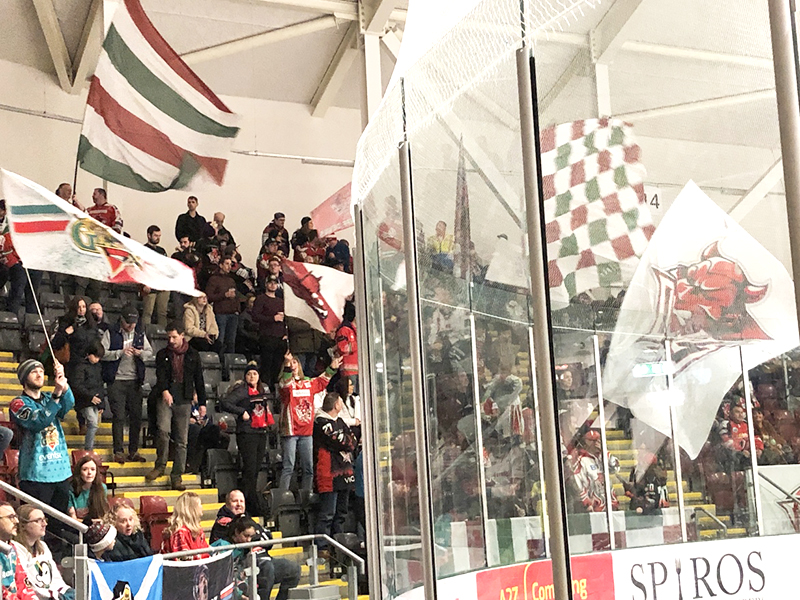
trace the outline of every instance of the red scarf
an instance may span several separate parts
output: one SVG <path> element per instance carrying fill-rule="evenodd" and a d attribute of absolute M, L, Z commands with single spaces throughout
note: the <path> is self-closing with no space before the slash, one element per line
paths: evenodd
<path fill-rule="evenodd" d="M 167 347 L 170 354 L 172 364 L 173 378 L 173 383 L 183 383 L 184 379 L 184 357 L 189 347 L 188 342 L 185 338 L 180 348 L 174 349 L 171 345 Z"/>

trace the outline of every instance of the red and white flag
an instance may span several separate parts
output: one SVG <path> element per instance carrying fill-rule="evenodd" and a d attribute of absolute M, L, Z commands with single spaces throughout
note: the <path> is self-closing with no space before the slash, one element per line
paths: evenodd
<path fill-rule="evenodd" d="M 665 435 L 671 436 L 670 406 L 675 406 L 676 418 L 674 422 L 676 442 L 694 459 L 705 443 L 724 395 L 742 375 L 742 361 L 748 370 L 799 345 L 793 283 L 783 265 L 691 181 L 683 189 L 655 231 L 628 288 L 615 329 L 603 373 L 605 398 L 632 411 L 634 416 Z M 668 389 L 664 371 L 673 372 L 673 385 Z M 664 341 L 669 340 L 671 358 L 667 355 Z M 657 370 L 648 367 L 655 363 L 662 363 Z"/>
<path fill-rule="evenodd" d="M 312 327 L 325 333 L 335 332 L 341 323 L 346 299 L 354 294 L 354 275 L 321 265 L 283 260 L 282 267 L 284 288 L 284 311 L 286 315 L 299 318 L 309 323 Z"/>
<path fill-rule="evenodd" d="M 41 186 L 18 175 L 1 169 L 2 176 L 2 190 L 7 206 L 7 217 L 14 247 L 26 268 L 63 273 L 114 283 L 137 283 L 159 290 L 179 292 L 197 296 L 193 271 L 184 264 L 156 253 L 138 242 L 125 237 L 97 221 Z"/>
<path fill-rule="evenodd" d="M 351 212 L 351 183 L 348 183 L 310 212 L 311 217 L 320 237 L 328 236 L 353 226 L 354 224 Z"/>

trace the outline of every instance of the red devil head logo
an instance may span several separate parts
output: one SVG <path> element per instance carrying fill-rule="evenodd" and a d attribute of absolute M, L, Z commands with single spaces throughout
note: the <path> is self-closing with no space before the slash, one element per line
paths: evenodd
<path fill-rule="evenodd" d="M 719 250 L 718 242 L 714 242 L 703 251 L 698 262 L 688 265 L 681 264 L 666 270 L 654 268 L 663 296 L 666 290 L 671 296 L 671 315 L 668 320 L 671 333 L 687 335 L 704 332 L 714 339 L 726 341 L 757 340 L 771 339 L 749 313 L 746 307 L 765 299 L 770 285 L 755 285 L 749 281 L 738 263 L 722 255 Z"/>

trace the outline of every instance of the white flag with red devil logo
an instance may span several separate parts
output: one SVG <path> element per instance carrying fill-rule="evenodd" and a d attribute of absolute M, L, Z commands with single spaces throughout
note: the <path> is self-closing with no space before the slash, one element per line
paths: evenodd
<path fill-rule="evenodd" d="M 603 371 L 603 385 L 606 399 L 630 409 L 635 417 L 670 437 L 670 405 L 676 406 L 675 439 L 693 459 L 699 454 L 712 426 L 722 398 L 742 374 L 742 359 L 747 370 L 799 345 L 792 279 L 782 264 L 700 190 L 694 182 L 687 183 L 656 230 L 627 290 Z M 670 388 L 665 376 L 634 376 L 635 365 L 666 362 L 674 377 Z M 668 338 L 670 357 L 664 343 Z"/>
<path fill-rule="evenodd" d="M 165 257 L 114 231 L 37 184 L 11 172 L 0 170 L 2 189 L 7 205 L 7 216 L 14 248 L 26 268 L 77 275 L 111 283 L 139 283 L 158 290 L 172 290 L 196 296 L 194 274 L 190 268 L 175 260 Z"/>
<path fill-rule="evenodd" d="M 341 323 L 346 299 L 354 294 L 354 275 L 321 265 L 283 260 L 282 264 L 284 299 L 284 310 L 286 315 L 299 318 L 309 323 L 312 327 L 325 333 L 335 332 Z"/>

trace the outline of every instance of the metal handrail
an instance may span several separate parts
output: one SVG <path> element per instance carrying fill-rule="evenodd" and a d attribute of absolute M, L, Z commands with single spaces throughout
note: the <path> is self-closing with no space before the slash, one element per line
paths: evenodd
<path fill-rule="evenodd" d="M 7 555 L 11 553 L 13 550 L 12 546 L 10 544 L 0 541 L 0 552 Z"/>
<path fill-rule="evenodd" d="M 694 508 L 694 517 L 697 522 L 697 513 L 701 512 L 705 514 L 709 517 L 721 528 L 723 533 L 723 537 L 727 538 L 728 532 L 728 528 L 717 516 L 713 514 L 703 507 L 699 506 Z"/>
<path fill-rule="evenodd" d="M 65 524 L 78 531 L 81 536 L 88 531 L 88 527 L 79 521 L 51 507 L 32 496 L 5 482 L 0 481 L 0 490 L 12 495 L 29 504 L 33 505 L 44 513 Z"/>
<path fill-rule="evenodd" d="M 360 572 L 364 575 L 365 560 L 326 534 L 308 534 L 308 535 L 266 540 L 257 540 L 249 542 L 219 546 L 211 546 L 203 548 L 187 550 L 163 554 L 162 556 L 164 560 L 182 558 L 199 554 L 208 554 L 222 552 L 237 549 L 250 549 L 256 547 L 270 547 L 277 544 L 290 543 L 312 542 L 318 539 L 324 539 L 331 545 L 336 547 L 355 562 L 359 565 Z"/>

